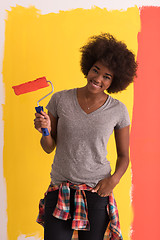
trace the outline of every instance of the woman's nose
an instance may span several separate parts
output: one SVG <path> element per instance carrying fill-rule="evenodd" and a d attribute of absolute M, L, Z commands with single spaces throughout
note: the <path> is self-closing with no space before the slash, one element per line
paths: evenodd
<path fill-rule="evenodd" d="M 103 78 L 101 75 L 97 75 L 95 78 L 96 83 L 97 82 L 101 82 Z"/>

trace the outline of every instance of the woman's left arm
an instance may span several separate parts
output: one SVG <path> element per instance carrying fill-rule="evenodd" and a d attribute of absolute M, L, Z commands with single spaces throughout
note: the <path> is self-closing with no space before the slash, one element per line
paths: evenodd
<path fill-rule="evenodd" d="M 100 180 L 98 184 L 97 184 L 95 188 L 93 188 L 92 192 L 97 192 L 101 197 L 105 197 L 109 195 L 117 184 L 118 184 L 122 176 L 123 176 L 127 169 L 129 164 L 129 126 L 123 128 L 114 130 L 115 138 L 117 153 L 117 159 L 116 166 L 114 174 L 107 178 Z"/>

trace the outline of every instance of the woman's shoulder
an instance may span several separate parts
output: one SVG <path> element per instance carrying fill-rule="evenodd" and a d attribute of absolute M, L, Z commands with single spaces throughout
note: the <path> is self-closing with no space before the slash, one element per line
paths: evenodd
<path fill-rule="evenodd" d="M 110 95 L 109 94 L 110 102 L 111 103 L 118 106 L 118 107 L 122 107 L 122 108 L 126 106 L 125 103 L 116 98 L 115 98 Z"/>
<path fill-rule="evenodd" d="M 51 97 L 52 100 L 58 101 L 62 98 L 66 98 L 66 97 L 74 94 L 74 90 L 76 89 L 71 89 L 67 90 L 62 90 L 54 92 Z"/>
<path fill-rule="evenodd" d="M 111 108 L 112 108 L 117 112 L 121 113 L 125 112 L 129 112 L 128 111 L 126 104 L 118 99 L 113 97 L 110 95 L 109 96 L 110 100 L 110 104 L 109 104 Z"/>
<path fill-rule="evenodd" d="M 61 90 L 54 93 L 52 94 L 58 96 L 69 95 L 73 94 L 75 91 L 75 89 L 67 89 L 69 90 L 63 89 L 65 90 Z"/>
<path fill-rule="evenodd" d="M 118 99 L 111 97 L 112 104 L 111 104 L 113 107 L 114 115 L 115 115 L 117 119 L 117 123 L 115 127 L 115 129 L 119 129 L 124 127 L 130 125 L 130 119 L 128 110 L 126 104 Z"/>
<path fill-rule="evenodd" d="M 67 90 L 63 90 L 59 91 L 53 93 L 46 107 L 54 116 L 53 111 L 53 109 L 55 109 L 54 113 L 55 111 L 56 113 L 58 106 L 64 106 L 64 104 L 69 103 L 70 103 L 72 99 L 71 96 L 72 94 L 73 96 L 74 90 L 75 89 L 71 89 Z"/>

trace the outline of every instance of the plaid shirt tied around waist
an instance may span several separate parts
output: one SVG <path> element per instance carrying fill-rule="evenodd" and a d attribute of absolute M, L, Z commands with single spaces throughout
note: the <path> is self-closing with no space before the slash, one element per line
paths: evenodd
<path fill-rule="evenodd" d="M 59 189 L 58 199 L 57 204 L 54 210 L 53 215 L 55 217 L 64 220 L 70 219 L 71 218 L 70 211 L 70 188 L 76 189 L 75 194 L 75 200 L 74 198 L 75 205 L 75 209 L 72 222 L 72 229 L 77 230 L 85 230 L 89 231 L 90 229 L 90 225 L 88 219 L 88 211 L 86 195 L 84 190 L 92 191 L 91 190 L 93 189 L 85 184 L 76 185 L 69 182 L 63 182 L 62 184 L 58 185 L 53 184 L 51 183 L 48 188 L 48 189 L 45 193 L 45 198 L 48 192 L 54 191 Z M 114 197 L 113 192 L 109 195 L 109 203 L 107 206 L 107 211 L 109 215 L 110 219 L 106 232 L 105 237 L 104 239 L 117 240 L 121 240 L 123 239 L 121 233 L 117 205 Z M 40 200 L 39 207 L 39 213 L 38 217 L 36 221 L 43 226 L 44 226 L 45 201 L 45 199 L 46 198 Z"/>

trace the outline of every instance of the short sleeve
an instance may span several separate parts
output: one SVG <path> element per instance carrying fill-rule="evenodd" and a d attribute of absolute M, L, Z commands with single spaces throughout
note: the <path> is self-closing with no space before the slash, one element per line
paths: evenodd
<path fill-rule="evenodd" d="M 120 101 L 119 114 L 119 118 L 117 123 L 115 127 L 115 129 L 118 129 L 123 128 L 130 125 L 131 124 L 129 115 L 126 105 L 121 102 Z"/>
<path fill-rule="evenodd" d="M 56 119 L 58 116 L 57 111 L 58 103 L 60 95 L 60 94 L 61 93 L 57 92 L 53 94 L 48 104 L 47 104 L 46 108 Z"/>

